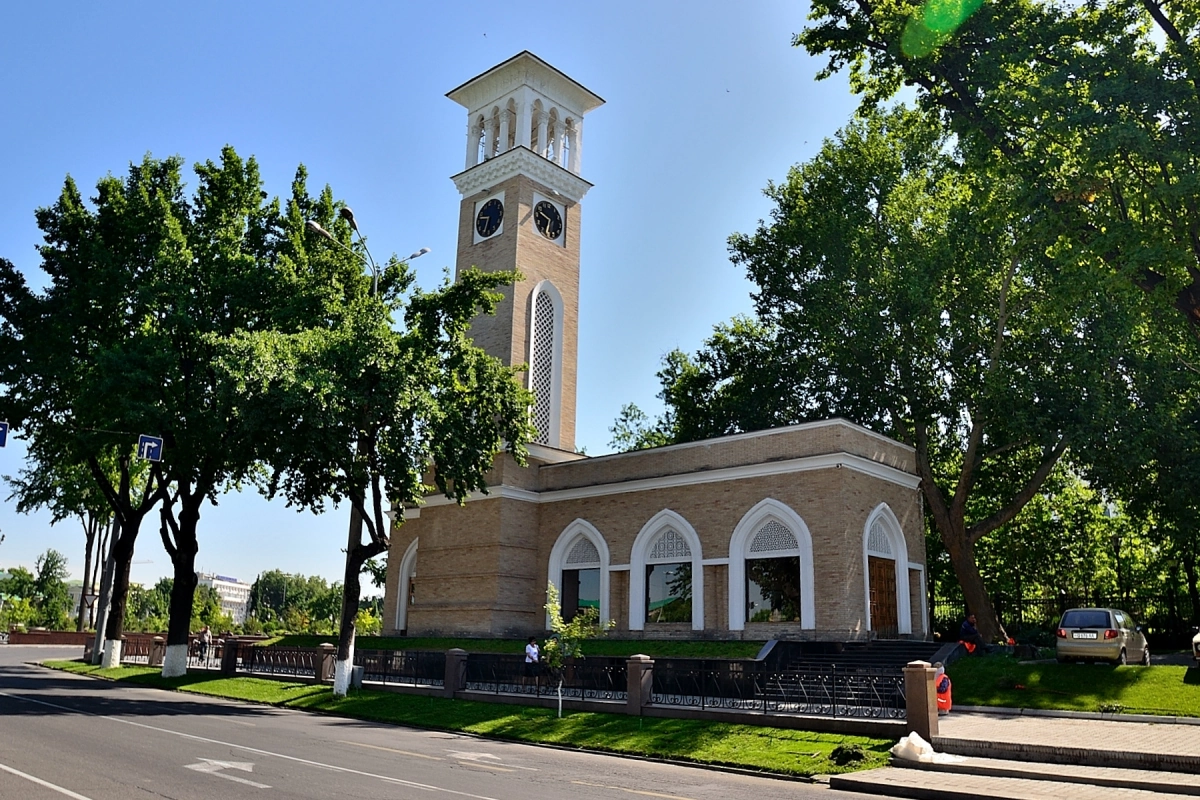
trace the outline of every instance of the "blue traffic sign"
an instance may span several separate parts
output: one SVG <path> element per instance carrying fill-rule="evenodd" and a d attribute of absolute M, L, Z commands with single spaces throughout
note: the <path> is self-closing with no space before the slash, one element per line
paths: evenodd
<path fill-rule="evenodd" d="M 0 422 L 0 447 L 5 447 L 9 430 L 9 424 L 6 422 Z"/>
<path fill-rule="evenodd" d="M 163 440 L 161 437 L 156 437 L 145 435 L 140 435 L 138 442 L 137 457 L 154 462 L 162 461 Z"/>

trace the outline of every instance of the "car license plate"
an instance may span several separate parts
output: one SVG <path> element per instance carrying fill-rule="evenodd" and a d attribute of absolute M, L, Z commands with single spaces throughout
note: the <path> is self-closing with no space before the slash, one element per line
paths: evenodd
<path fill-rule="evenodd" d="M 1075 632 L 1071 635 L 1076 639 L 1097 639 L 1097 633 L 1093 632 Z"/>

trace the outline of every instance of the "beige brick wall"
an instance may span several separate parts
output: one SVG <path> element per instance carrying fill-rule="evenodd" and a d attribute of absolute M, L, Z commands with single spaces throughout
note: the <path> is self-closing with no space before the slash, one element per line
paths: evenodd
<path fill-rule="evenodd" d="M 473 265 L 484 271 L 517 270 L 523 275 L 522 280 L 504 290 L 505 297 L 493 317 L 477 317 L 472 324 L 472 335 L 477 345 L 511 366 L 528 362 L 530 297 L 534 287 L 544 279 L 552 282 L 563 298 L 562 379 L 559 440 L 550 445 L 574 451 L 578 343 L 580 206 L 560 196 L 554 199 L 566 206 L 564 222 L 565 246 L 550 242 L 538 233 L 532 222 L 534 192 L 553 197 L 550 189 L 524 176 L 516 176 L 496 186 L 489 194 L 504 192 L 505 213 L 503 233 L 474 244 L 475 204 L 481 196 L 464 198 L 460 207 L 457 273 Z"/>

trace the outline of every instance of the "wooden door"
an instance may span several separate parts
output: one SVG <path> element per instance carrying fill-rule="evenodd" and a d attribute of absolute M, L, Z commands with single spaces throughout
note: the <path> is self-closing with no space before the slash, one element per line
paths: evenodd
<path fill-rule="evenodd" d="M 879 638 L 894 638 L 898 636 L 897 602 L 895 564 L 893 560 L 868 555 L 871 628 Z"/>

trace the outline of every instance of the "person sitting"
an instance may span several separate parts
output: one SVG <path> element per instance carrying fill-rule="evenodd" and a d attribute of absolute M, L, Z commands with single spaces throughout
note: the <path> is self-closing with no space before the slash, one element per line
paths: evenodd
<path fill-rule="evenodd" d="M 986 647 L 986 643 L 976 626 L 977 616 L 972 612 L 968 612 L 960 628 L 959 641 L 965 645 L 969 653 L 974 653 L 977 647 Z"/>

